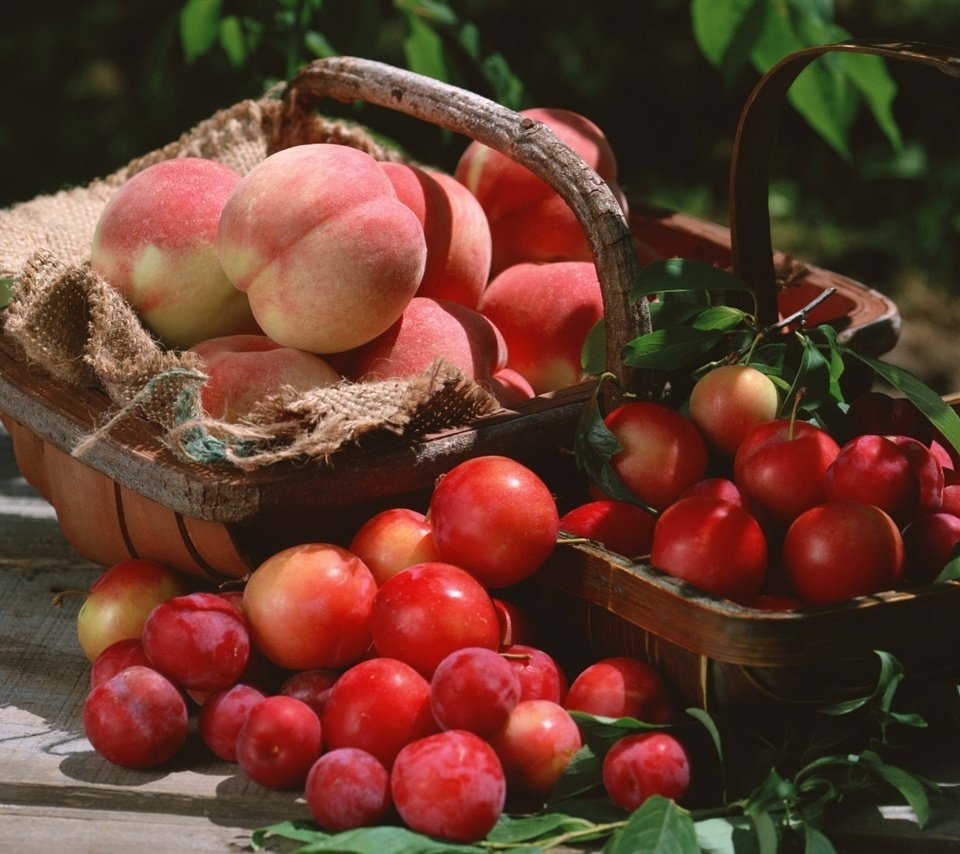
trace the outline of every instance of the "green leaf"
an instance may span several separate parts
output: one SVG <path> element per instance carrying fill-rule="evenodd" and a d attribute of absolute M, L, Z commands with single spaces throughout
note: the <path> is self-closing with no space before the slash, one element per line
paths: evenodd
<path fill-rule="evenodd" d="M 872 55 L 836 52 L 822 57 L 816 62 L 828 63 L 834 72 L 853 93 L 859 95 L 866 104 L 878 126 L 885 135 L 894 150 L 900 152 L 903 148 L 902 136 L 892 112 L 893 104 L 897 94 L 897 87 L 889 73 L 884 58 Z M 801 36 L 807 44 L 825 44 L 842 41 L 850 37 L 850 32 L 833 22 L 834 11 L 831 4 L 826 8 L 820 10 L 806 9 L 808 3 L 791 0 L 799 15 Z"/>
<path fill-rule="evenodd" d="M 770 814 L 766 812 L 750 813 L 756 834 L 759 847 L 759 854 L 775 854 L 779 849 L 779 838 L 776 825 Z"/>
<path fill-rule="evenodd" d="M 832 401 L 834 388 L 831 373 L 831 364 L 823 356 L 815 344 L 806 335 L 798 335 L 794 340 L 800 344 L 800 361 L 790 389 L 783 402 L 783 409 L 788 412 L 793 405 L 795 395 L 802 391 L 801 408 L 812 409 Z"/>
<path fill-rule="evenodd" d="M 581 366 L 585 374 L 593 376 L 598 376 L 606 370 L 606 336 L 604 319 L 600 318 L 589 331 L 586 335 L 581 353 Z"/>
<path fill-rule="evenodd" d="M 573 710 L 569 713 L 577 723 L 585 741 L 594 753 L 602 755 L 618 740 L 629 735 L 659 730 L 671 729 L 669 725 L 648 723 L 631 717 L 613 718 L 592 715 L 582 712 Z"/>
<path fill-rule="evenodd" d="M 641 298 L 655 294 L 676 291 L 749 291 L 747 285 L 732 273 L 704 262 L 681 258 L 672 258 L 649 263 L 642 268 L 635 281 L 631 294 L 631 301 L 636 302 Z"/>
<path fill-rule="evenodd" d="M 960 554 L 954 554 L 951 558 L 945 565 L 935 579 L 935 583 L 946 582 L 952 580 L 960 579 Z"/>
<path fill-rule="evenodd" d="M 717 725 L 713 718 L 707 711 L 694 707 L 686 709 L 686 714 L 693 718 L 703 726 L 707 731 L 722 766 L 723 762 L 723 750 L 721 734 Z"/>
<path fill-rule="evenodd" d="M 260 851 L 269 837 L 274 836 L 303 843 L 297 850 L 298 854 L 309 854 L 313 852 L 336 852 L 340 854 L 484 854 L 486 849 L 472 845 L 461 845 L 434 839 L 414 832 L 403 827 L 389 826 L 364 827 L 335 834 L 326 833 L 316 829 L 312 830 L 303 823 L 285 822 L 253 832 L 252 847 Z"/>
<path fill-rule="evenodd" d="M 283 821 L 254 830 L 251 836 L 251 846 L 255 851 L 263 849 L 263 844 L 268 837 L 275 836 L 296 841 L 310 842 L 318 833 L 315 825 L 303 822 Z"/>
<path fill-rule="evenodd" d="M 896 789 L 904 798 L 915 813 L 919 826 L 923 829 L 929 819 L 930 808 L 927 790 L 938 791 L 938 787 L 926 779 L 900 768 L 884 763 L 879 756 L 871 751 L 865 751 L 861 757 L 861 764 L 867 767 L 888 784 Z"/>
<path fill-rule="evenodd" d="M 837 153 L 846 159 L 851 157 L 848 141 L 849 132 L 856 113 L 857 101 L 855 91 L 846 78 L 830 65 L 832 57 L 827 56 L 805 68 L 787 94 L 790 103 Z"/>
<path fill-rule="evenodd" d="M 602 757 L 598 756 L 589 745 L 584 745 L 573 757 L 560 777 L 550 794 L 547 802 L 548 806 L 568 798 L 580 795 L 602 785 Z"/>
<path fill-rule="evenodd" d="M 695 821 L 695 828 L 699 849 L 704 854 L 734 854 L 743 850 L 736 842 L 736 836 L 743 828 L 743 820 L 738 817 L 716 817 Z M 751 854 L 756 849 L 750 848 Z"/>
<path fill-rule="evenodd" d="M 222 19 L 219 26 L 218 37 L 220 45 L 226 54 L 230 63 L 233 68 L 240 68 L 246 63 L 250 52 L 240 19 L 236 16 L 231 15 Z"/>
<path fill-rule="evenodd" d="M 304 43 L 306 48 L 314 57 L 325 58 L 338 55 L 338 52 L 332 45 L 324 34 L 313 30 L 307 30 L 304 35 Z"/>
<path fill-rule="evenodd" d="M 883 379 L 913 402 L 942 434 L 946 441 L 960 453 L 960 415 L 944 401 L 941 397 L 918 378 L 904 369 L 859 353 L 854 350 L 844 348 L 844 353 L 867 364 Z"/>
<path fill-rule="evenodd" d="M 8 307 L 12 295 L 14 284 L 13 278 L 0 277 L 0 309 Z"/>
<path fill-rule="evenodd" d="M 700 50 L 711 63 L 719 68 L 727 84 L 731 85 L 743 69 L 748 65 L 750 54 L 765 26 L 765 20 L 769 3 L 765 0 L 692 0 L 691 13 L 693 33 Z"/>
<path fill-rule="evenodd" d="M 656 329 L 682 325 L 690 323 L 698 314 L 713 304 L 708 292 L 686 292 L 666 293 L 656 300 L 648 301 L 652 327 Z"/>
<path fill-rule="evenodd" d="M 683 326 L 652 331 L 635 339 L 628 343 L 624 357 L 624 363 L 632 367 L 662 370 L 674 370 L 687 366 L 704 356 L 726 336 L 726 330 L 706 330 L 693 327 Z"/>
<path fill-rule="evenodd" d="M 558 813 L 547 813 L 522 817 L 502 816 L 487 837 L 487 841 L 502 844 L 513 844 L 532 841 L 561 832 L 584 829 L 585 821 Z"/>
<path fill-rule="evenodd" d="M 839 57 L 844 73 L 863 97 L 878 126 L 887 138 L 892 148 L 897 152 L 902 152 L 904 147 L 902 135 L 893 113 L 893 105 L 898 93 L 898 88 L 881 57 L 865 55 L 845 54 Z"/>
<path fill-rule="evenodd" d="M 470 22 L 465 22 L 460 28 L 456 37 L 456 41 L 470 59 L 477 63 L 481 60 L 480 41 L 480 34 L 476 25 Z"/>
<path fill-rule="evenodd" d="M 516 111 L 521 109 L 524 98 L 524 89 L 521 80 L 513 72 L 505 57 L 500 52 L 494 52 L 484 58 L 480 66 L 480 70 L 491 89 L 493 99 L 504 106 Z"/>
<path fill-rule="evenodd" d="M 788 91 L 787 96 L 790 103 L 807 121 L 842 157 L 849 158 L 847 132 L 853 117 L 855 103 L 850 88 L 841 76 L 831 71 L 829 56 L 813 63 L 801 72 Z M 765 71 L 789 54 L 808 46 L 808 42 L 796 31 L 788 6 L 781 4 L 771 4 L 764 30 L 751 56 L 758 70 Z"/>
<path fill-rule="evenodd" d="M 604 849 L 604 854 L 636 854 L 640 852 L 647 854 L 701 854 L 695 826 L 689 812 L 679 807 L 672 801 L 659 796 L 651 796 L 630 817 L 625 827 L 617 832 Z"/>
<path fill-rule="evenodd" d="M 414 12 L 406 12 L 409 34 L 404 40 L 403 45 L 408 68 L 412 71 L 442 81 L 449 81 L 449 74 L 443 52 L 442 40 L 435 30 Z"/>
<path fill-rule="evenodd" d="M 180 38 L 185 60 L 189 64 L 209 51 L 217 41 L 221 11 L 221 0 L 187 0 L 180 12 L 178 21 Z"/>
<path fill-rule="evenodd" d="M 399 10 L 418 17 L 436 24 L 447 26 L 454 26 L 460 22 L 456 14 L 450 7 L 449 4 L 440 0 L 394 0 L 394 6 Z"/>
<path fill-rule="evenodd" d="M 804 824 L 801 826 L 804 839 L 804 845 L 803 854 L 837 854 L 836 849 L 827 837 L 820 831 L 816 828 L 808 824 Z"/>
<path fill-rule="evenodd" d="M 829 366 L 830 399 L 835 403 L 844 402 L 844 394 L 841 387 L 840 382 L 845 366 L 841 350 L 838 344 L 837 333 L 834 328 L 826 324 L 822 324 L 811 329 L 807 333 L 810 339 L 822 349 L 826 347 Z"/>
<path fill-rule="evenodd" d="M 749 794 L 743 807 L 744 813 L 751 816 L 778 810 L 783 808 L 784 802 L 793 796 L 797 790 L 794 783 L 783 778 L 775 768 L 770 768 L 764 780 Z"/>
<path fill-rule="evenodd" d="M 879 669 L 876 683 L 870 693 L 819 709 L 822 714 L 834 716 L 840 716 L 848 714 L 866 705 L 877 698 L 882 698 L 884 705 L 884 711 L 889 710 L 895 688 L 901 683 L 904 674 L 902 665 L 896 657 L 884 651 L 873 651 L 879 660 Z"/>

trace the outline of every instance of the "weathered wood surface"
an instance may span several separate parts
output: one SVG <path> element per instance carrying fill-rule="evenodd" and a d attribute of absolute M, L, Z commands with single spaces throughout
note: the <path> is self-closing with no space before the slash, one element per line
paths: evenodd
<path fill-rule="evenodd" d="M 90 670 L 76 643 L 75 616 L 81 600 L 69 598 L 61 610 L 51 604 L 55 592 L 86 586 L 102 568 L 77 556 L 61 534 L 52 508 L 22 481 L 13 464 L 8 436 L 0 433 L 0 798 L 0 850 L 28 854 L 60 849 L 76 852 L 248 851 L 251 830 L 284 818 L 308 817 L 300 793 L 268 791 L 246 780 L 236 767 L 210 758 L 192 733 L 188 750 L 167 769 L 140 772 L 113 767 L 95 754 L 82 734 L 79 717 Z M 843 852 L 922 851 L 960 851 L 960 798 L 948 794 L 935 800 L 932 820 L 920 833 L 909 810 L 903 806 L 852 802 L 828 829 L 831 837 Z M 932 742 L 915 760 L 927 774 L 952 787 L 960 786 L 960 738 Z"/>
<path fill-rule="evenodd" d="M 23 483 L 13 465 L 8 436 L 0 436 L 0 733 L 0 851 L 39 852 L 63 848 L 72 852 L 113 851 L 147 852 L 241 850 L 248 845 L 251 829 L 288 817 L 308 817 L 299 793 L 271 792 L 247 781 L 235 766 L 212 759 L 192 732 L 187 750 L 170 769 L 134 772 L 110 765 L 95 754 L 81 732 L 80 713 L 90 671 L 76 641 L 75 618 L 81 599 L 67 599 L 62 609 L 51 604 L 57 590 L 85 588 L 103 568 L 76 556 L 61 534 L 52 508 Z"/>

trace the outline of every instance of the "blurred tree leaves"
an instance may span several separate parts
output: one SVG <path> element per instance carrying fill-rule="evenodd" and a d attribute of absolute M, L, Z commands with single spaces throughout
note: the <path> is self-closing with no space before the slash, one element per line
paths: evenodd
<path fill-rule="evenodd" d="M 392 0 L 388 3 L 325 0 L 185 0 L 179 14 L 179 34 L 185 62 L 190 65 L 217 48 L 225 54 L 234 68 L 245 68 L 273 83 L 281 69 L 286 80 L 293 76 L 299 68 L 314 58 L 346 53 L 393 62 L 425 75 L 453 83 L 462 83 L 471 72 L 479 73 L 489 87 L 491 97 L 509 107 L 519 109 L 523 88 L 500 52 L 483 53 L 479 28 L 456 12 L 446 0 Z M 356 29 L 349 45 L 343 44 L 340 23 L 351 16 L 362 16 L 367 25 Z M 384 43 L 383 33 L 394 33 L 390 44 Z"/>
<path fill-rule="evenodd" d="M 107 173 L 146 151 L 159 147 L 222 107 L 256 95 L 288 74 L 295 62 L 336 53 L 361 55 L 426 71 L 514 106 L 561 106 L 586 114 L 604 129 L 618 156 L 621 183 L 632 201 L 660 204 L 720 222 L 725 221 L 730 145 L 741 105 L 764 64 L 774 60 L 773 36 L 760 40 L 768 16 L 779 20 L 782 44 L 815 41 L 843 31 L 862 36 L 960 44 L 960 5 L 953 0 L 739 0 L 593 0 L 587 5 L 545 0 L 182 0 L 125 3 L 120 0 L 39 0 L 30 4 L 4 4 L 0 40 L 4 85 L 0 90 L 0 204 L 6 205 Z M 784 111 L 773 169 L 774 245 L 891 293 L 918 274 L 952 289 L 960 279 L 960 170 L 955 141 L 957 82 L 908 67 L 839 67 L 827 57 L 815 63 L 826 83 L 819 95 L 823 108 L 837 109 L 829 144 L 797 111 Z M 414 127 L 401 142 L 427 162 L 451 169 L 465 143 L 456 137 Z M 390 136 L 402 132 L 377 112 L 370 123 Z M 728 15 L 725 27 L 704 17 Z M 896 149 L 896 127 L 904 140 Z"/>
<path fill-rule="evenodd" d="M 831 0 L 691 0 L 691 14 L 693 34 L 702 52 L 720 71 L 730 87 L 749 65 L 761 74 L 789 54 L 807 47 L 841 41 L 852 35 L 834 21 L 835 7 Z M 802 72 L 787 94 L 789 102 L 843 158 L 851 158 L 848 138 L 858 104 L 864 100 L 895 151 L 902 147 L 902 138 L 891 108 L 898 89 L 879 57 L 832 54 L 821 58 Z"/>

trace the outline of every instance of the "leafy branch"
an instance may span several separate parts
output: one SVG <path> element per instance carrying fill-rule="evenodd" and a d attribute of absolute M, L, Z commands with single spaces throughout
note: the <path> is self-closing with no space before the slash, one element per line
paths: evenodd
<path fill-rule="evenodd" d="M 769 326 L 759 326 L 753 309 L 740 307 L 732 302 L 751 302 L 752 293 L 733 273 L 696 260 L 674 258 L 650 263 L 641 270 L 631 296 L 649 300 L 653 331 L 630 341 L 622 359 L 632 367 L 663 373 L 679 393 L 679 404 L 698 376 L 722 363 L 745 362 L 768 375 L 782 392 L 781 415 L 793 412 L 835 432 L 848 405 L 840 382 L 849 363 L 859 361 L 916 405 L 950 446 L 960 451 L 960 416 L 937 393 L 908 371 L 862 353 L 840 342 L 836 330 L 826 323 L 807 328 L 807 314 L 832 295 L 827 289 L 799 311 Z M 575 455 L 579 468 L 593 484 L 612 497 L 638 503 L 614 473 L 609 461 L 620 449 L 615 437 L 606 429 L 596 396 L 582 411 L 575 439 Z M 598 376 L 598 385 L 611 379 L 603 371 L 603 331 L 602 320 L 587 338 L 582 359 L 585 371 Z"/>

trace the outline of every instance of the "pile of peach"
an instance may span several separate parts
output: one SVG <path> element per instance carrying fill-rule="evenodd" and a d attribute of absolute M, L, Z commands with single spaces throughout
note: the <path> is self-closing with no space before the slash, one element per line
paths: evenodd
<path fill-rule="evenodd" d="M 464 151 L 453 175 L 398 163 L 380 162 L 363 152 L 340 144 L 304 144 L 271 154 L 243 176 L 217 161 L 188 157 L 159 162 L 128 178 L 104 207 L 91 247 L 91 268 L 125 296 L 145 326 L 166 347 L 194 350 L 204 358 L 210 379 L 203 393 L 203 405 L 211 416 L 235 421 L 261 399 L 288 385 L 299 391 L 339 382 L 419 375 L 441 355 L 508 404 L 576 383 L 581 377 L 580 355 L 586 333 L 604 313 L 599 283 L 583 230 L 561 196 L 522 166 L 474 141 Z M 563 110 L 528 110 L 525 115 L 544 122 L 608 182 L 626 211 L 626 202 L 616 183 L 616 161 L 604 134 L 586 118 Z"/>

